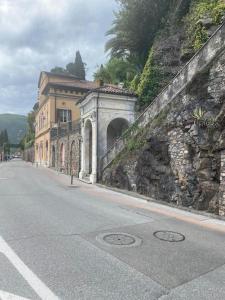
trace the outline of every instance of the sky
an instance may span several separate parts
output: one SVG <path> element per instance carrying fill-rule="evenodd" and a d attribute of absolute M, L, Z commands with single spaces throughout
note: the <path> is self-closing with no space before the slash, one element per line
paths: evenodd
<path fill-rule="evenodd" d="M 84 61 L 87 65 L 87 79 L 91 80 L 94 72 L 98 66 L 106 61 L 107 55 L 104 51 L 105 43 L 107 39 L 105 35 L 106 31 L 110 28 L 113 20 L 113 11 L 117 9 L 115 0 L 0 0 L 0 113 L 15 113 L 25 115 L 31 110 L 37 99 L 37 87 L 39 75 L 42 70 L 49 71 L 56 66 L 65 67 L 67 63 L 74 61 L 76 50 L 79 50 Z"/>

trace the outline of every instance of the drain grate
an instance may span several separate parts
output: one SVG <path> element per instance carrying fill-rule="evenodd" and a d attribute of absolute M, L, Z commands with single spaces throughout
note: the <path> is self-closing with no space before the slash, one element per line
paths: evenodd
<path fill-rule="evenodd" d="M 129 234 L 123 233 L 106 233 L 98 235 L 96 239 L 101 243 L 103 243 L 106 245 L 108 245 L 118 247 L 133 247 L 138 246 L 141 244 L 142 240 L 139 238 Z"/>
<path fill-rule="evenodd" d="M 181 242 L 185 240 L 185 236 L 182 234 L 177 232 L 169 231 L 157 231 L 156 233 L 155 231 L 153 235 L 157 238 L 163 241 L 172 242 Z"/>

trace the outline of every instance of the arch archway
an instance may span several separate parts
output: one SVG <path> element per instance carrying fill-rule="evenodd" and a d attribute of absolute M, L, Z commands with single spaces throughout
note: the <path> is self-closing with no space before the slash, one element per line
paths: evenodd
<path fill-rule="evenodd" d="M 107 128 L 107 150 L 111 148 L 118 138 L 122 135 L 124 131 L 128 129 L 129 125 L 128 121 L 125 119 L 121 118 L 117 118 L 113 120 L 112 120 L 109 124 Z"/>
<path fill-rule="evenodd" d="M 41 142 L 39 148 L 39 161 L 42 162 L 43 158 L 43 142 Z"/>
<path fill-rule="evenodd" d="M 63 142 L 60 147 L 60 167 L 61 171 L 64 170 L 65 166 L 65 148 Z"/>
<path fill-rule="evenodd" d="M 79 150 L 79 144 L 77 142 L 73 141 L 70 148 L 70 175 L 78 176 L 80 170 L 78 169 L 80 168 L 79 163 L 79 155 L 80 157 Z"/>
<path fill-rule="evenodd" d="M 85 170 L 87 174 L 91 174 L 92 172 L 92 124 L 90 120 L 86 120 L 88 121 L 85 124 L 85 137 L 84 141 L 85 145 Z"/>
<path fill-rule="evenodd" d="M 55 166 L 56 158 L 56 154 L 55 147 L 53 144 L 52 149 L 52 167 L 55 168 L 56 164 Z"/>
<path fill-rule="evenodd" d="M 48 141 L 46 141 L 46 163 L 48 160 Z"/>

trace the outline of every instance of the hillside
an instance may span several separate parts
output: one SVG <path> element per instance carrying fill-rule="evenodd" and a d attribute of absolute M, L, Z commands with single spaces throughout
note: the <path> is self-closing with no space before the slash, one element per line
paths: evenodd
<path fill-rule="evenodd" d="M 19 115 L 13 114 L 0 114 L 0 131 L 6 129 L 7 129 L 10 141 L 10 143 L 14 144 L 18 144 L 21 140 L 23 137 L 26 131 L 27 122 L 26 120 L 26 116 Z"/>

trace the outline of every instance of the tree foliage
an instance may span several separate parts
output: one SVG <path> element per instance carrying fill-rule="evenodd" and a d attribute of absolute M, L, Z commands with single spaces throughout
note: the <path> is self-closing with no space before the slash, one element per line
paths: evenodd
<path fill-rule="evenodd" d="M 35 110 L 32 110 L 32 111 L 28 113 L 27 118 L 27 128 L 26 133 L 22 140 L 20 142 L 20 146 L 23 151 L 26 148 L 32 147 L 34 143 L 35 139 Z"/>
<path fill-rule="evenodd" d="M 3 151 L 5 154 L 9 154 L 10 152 L 10 144 L 8 136 L 8 133 L 6 129 L 4 131 L 3 129 L 0 133 L 0 147 Z"/>
<path fill-rule="evenodd" d="M 119 11 L 115 13 L 115 19 L 112 28 L 106 34 L 111 37 L 106 44 L 106 51 L 110 51 L 111 57 L 129 57 L 132 61 L 136 60 L 142 68 L 143 67 L 148 55 L 149 49 L 153 42 L 155 35 L 159 28 L 163 20 L 163 18 L 166 14 L 171 1 L 165 0 L 117 0 L 120 5 Z"/>
<path fill-rule="evenodd" d="M 68 74 L 68 71 L 61 67 L 55 66 L 57 67 L 55 67 L 52 69 L 51 70 L 52 73 L 59 74 Z"/>
<path fill-rule="evenodd" d="M 86 75 L 85 66 L 86 65 L 82 60 L 82 59 L 81 55 L 79 51 L 76 52 L 75 61 L 73 62 L 71 62 L 67 64 L 66 68 L 64 68 L 57 66 L 52 69 L 51 70 L 52 73 L 61 74 L 70 74 L 75 76 L 79 79 L 81 80 L 85 80 Z"/>
<path fill-rule="evenodd" d="M 85 65 L 82 60 L 82 58 L 79 51 L 77 51 L 76 54 L 75 61 L 74 63 L 70 63 L 66 66 L 66 70 L 71 74 L 75 76 L 79 79 L 81 80 L 85 80 L 85 75 L 86 77 L 85 70 Z"/>
<path fill-rule="evenodd" d="M 116 84 L 120 83 L 124 83 L 126 86 L 130 82 L 137 72 L 134 65 L 130 63 L 125 59 L 113 58 L 111 58 L 105 65 L 101 65 L 94 75 L 94 79 L 97 80 L 101 80 L 106 83 Z"/>

